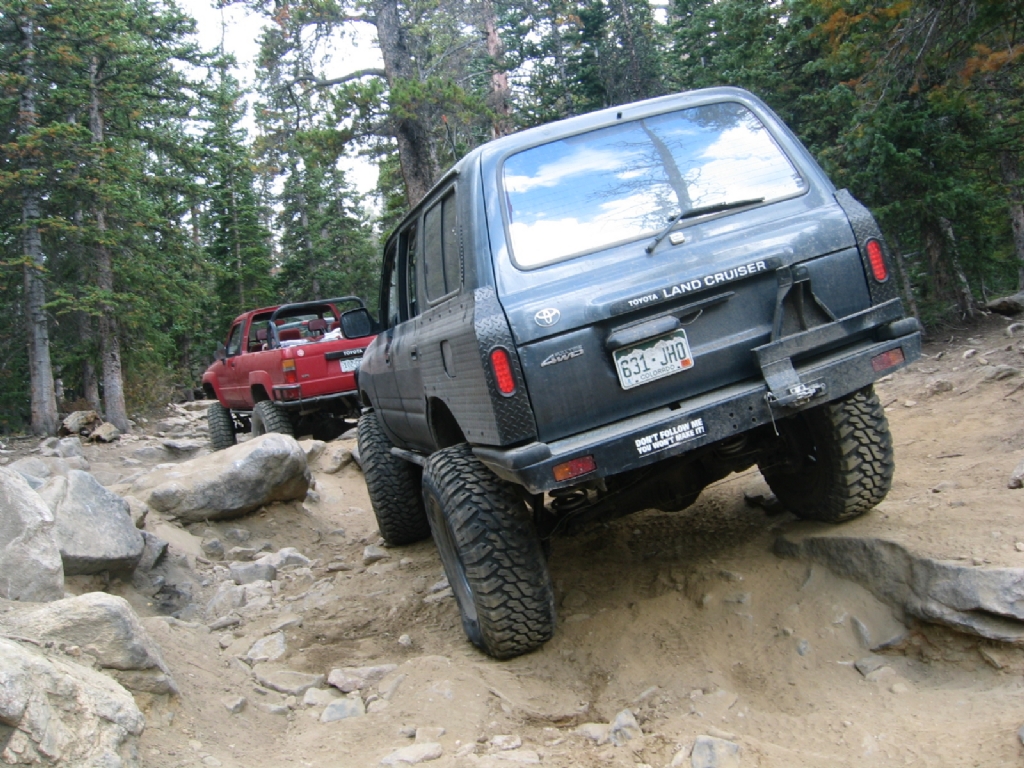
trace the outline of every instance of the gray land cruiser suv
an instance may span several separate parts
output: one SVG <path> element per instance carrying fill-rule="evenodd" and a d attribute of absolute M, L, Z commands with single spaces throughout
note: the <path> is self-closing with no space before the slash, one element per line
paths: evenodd
<path fill-rule="evenodd" d="M 863 514 L 882 501 L 890 486 L 895 461 L 887 421 L 871 384 L 920 356 L 920 325 L 903 313 L 882 235 L 867 209 L 833 185 L 798 140 L 760 100 L 742 89 L 718 88 L 658 98 L 576 117 L 492 141 L 466 155 L 406 217 L 385 245 L 378 335 L 365 352 L 357 378 L 364 411 L 359 423 L 359 449 L 375 514 L 385 542 L 400 546 L 433 535 L 471 642 L 498 659 L 533 650 L 551 637 L 557 621 L 544 544 L 554 534 L 645 509 L 682 510 L 710 483 L 756 464 L 781 503 L 800 518 L 836 523 Z M 371 324 L 365 310 L 354 310 L 347 322 Z"/>

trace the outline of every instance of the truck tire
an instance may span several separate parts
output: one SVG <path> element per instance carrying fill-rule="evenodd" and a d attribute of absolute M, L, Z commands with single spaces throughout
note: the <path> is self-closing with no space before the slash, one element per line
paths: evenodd
<path fill-rule="evenodd" d="M 256 403 L 251 418 L 252 436 L 256 437 L 268 433 L 276 433 L 294 436 L 294 427 L 286 412 L 271 401 L 266 400 Z"/>
<path fill-rule="evenodd" d="M 358 423 L 358 450 L 368 492 L 381 535 L 389 546 L 399 546 L 414 543 L 430 536 L 431 531 L 424 511 L 420 489 L 421 468 L 391 454 L 392 443 L 382 428 L 374 412 L 362 414 Z"/>
<path fill-rule="evenodd" d="M 528 504 L 516 493 L 515 486 L 496 477 L 474 455 L 467 444 L 459 444 L 432 454 L 423 472 L 423 498 L 433 536 L 461 614 L 463 627 L 472 644 L 497 659 L 511 658 L 536 649 L 552 637 L 555 626 L 555 608 L 553 590 L 541 544 Z"/>
<path fill-rule="evenodd" d="M 224 407 L 218 402 L 214 402 L 207 409 L 208 428 L 211 445 L 215 452 L 235 445 L 237 441 L 234 426 L 234 421 L 230 410 Z"/>
<path fill-rule="evenodd" d="M 790 448 L 789 461 L 763 461 L 759 465 L 764 478 L 783 506 L 802 519 L 833 523 L 849 520 L 868 512 L 883 500 L 890 489 L 894 470 L 894 457 L 892 440 L 884 410 L 871 385 L 844 397 L 801 413 L 778 423 L 778 429 Z"/>

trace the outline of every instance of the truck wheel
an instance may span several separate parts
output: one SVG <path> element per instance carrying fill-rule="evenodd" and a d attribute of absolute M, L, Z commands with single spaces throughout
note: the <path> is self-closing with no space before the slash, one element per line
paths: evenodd
<path fill-rule="evenodd" d="M 207 408 L 207 418 L 210 441 L 214 451 L 225 449 L 236 444 L 236 437 L 234 427 L 234 421 L 230 410 L 224 407 L 218 402 L 214 402 Z"/>
<path fill-rule="evenodd" d="M 285 411 L 277 406 L 271 401 L 266 400 L 256 403 L 251 418 L 252 436 L 256 437 L 268 433 L 276 433 L 294 436 L 294 429 L 291 421 Z"/>
<path fill-rule="evenodd" d="M 431 532 L 424 512 L 420 490 L 421 471 L 418 466 L 395 456 L 391 452 L 392 443 L 382 429 L 375 413 L 369 412 L 361 416 L 358 423 L 358 450 L 368 492 L 381 535 L 388 545 L 396 546 L 410 544 L 429 537 Z"/>
<path fill-rule="evenodd" d="M 463 628 L 473 645 L 501 660 L 533 651 L 552 637 L 556 621 L 553 591 L 540 539 L 535 530 L 530 509 L 511 485 L 495 476 L 473 454 L 468 445 L 461 444 L 433 453 L 423 472 L 423 498 L 432 532 L 461 614 Z"/>
<path fill-rule="evenodd" d="M 783 506 L 802 519 L 836 523 L 855 518 L 871 510 L 885 498 L 891 486 L 894 469 L 892 440 L 884 410 L 872 387 L 868 386 L 842 398 L 806 411 L 778 423 L 778 429 L 789 447 L 789 455 L 779 462 L 777 457 L 758 463 L 764 478 Z"/>

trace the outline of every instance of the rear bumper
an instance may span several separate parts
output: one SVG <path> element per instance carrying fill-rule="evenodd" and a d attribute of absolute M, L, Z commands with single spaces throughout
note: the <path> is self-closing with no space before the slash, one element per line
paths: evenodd
<path fill-rule="evenodd" d="M 524 486 L 532 494 L 577 484 L 585 480 L 630 471 L 738 435 L 794 413 L 843 396 L 871 384 L 880 377 L 900 369 L 921 356 L 921 336 L 918 330 L 898 338 L 878 342 L 867 340 L 791 366 L 800 383 L 815 385 L 817 393 L 807 401 L 781 408 L 778 403 L 770 406 L 769 385 L 763 380 L 741 382 L 680 403 L 675 406 L 659 408 L 618 422 L 550 443 L 535 442 L 509 449 L 474 447 L 475 455 L 500 477 Z M 597 466 L 595 472 L 563 482 L 555 481 L 553 471 L 556 466 L 584 456 L 592 456 Z M 903 362 L 891 363 L 898 354 L 881 357 L 898 349 L 902 352 Z M 873 360 L 885 360 L 886 368 L 877 371 Z"/>

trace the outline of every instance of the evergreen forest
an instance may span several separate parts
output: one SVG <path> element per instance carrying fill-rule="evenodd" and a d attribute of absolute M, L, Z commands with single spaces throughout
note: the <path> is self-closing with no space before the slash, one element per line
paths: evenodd
<path fill-rule="evenodd" d="M 380 244 L 400 218 L 461 155 L 491 138 L 568 116 L 673 92 L 717 85 L 746 87 L 765 100 L 801 138 L 832 178 L 870 207 L 886 232 L 906 305 L 930 330 L 968 322 L 994 297 L 1024 291 L 1024 0 L 233 0 L 263 21 L 253 92 L 244 91 L 224 50 L 200 51 L 193 19 L 171 0 L 0 0 L 0 433 L 55 434 L 63 411 L 92 407 L 125 431 L 132 414 L 192 391 L 235 315 L 257 306 L 355 293 L 376 305 Z M 346 48 L 358 28 L 372 30 L 381 65 L 339 72 L 330 54 Z M 346 176 L 341 158 L 356 156 L 380 169 L 376 193 L 364 198 Z"/>

